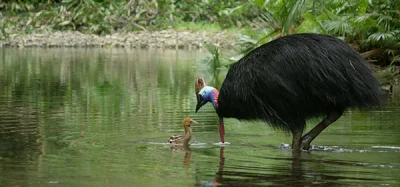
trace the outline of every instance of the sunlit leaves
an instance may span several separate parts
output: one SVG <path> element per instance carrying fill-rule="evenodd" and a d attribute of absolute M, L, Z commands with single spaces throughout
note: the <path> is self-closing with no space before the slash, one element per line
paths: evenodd
<path fill-rule="evenodd" d="M 400 30 L 393 30 L 395 31 L 385 32 L 379 32 L 371 34 L 368 38 L 369 39 L 375 41 L 385 41 L 395 39 L 396 37 L 400 32 Z"/>
<path fill-rule="evenodd" d="M 354 29 L 354 25 L 351 21 L 350 17 L 346 16 L 342 16 L 338 17 L 335 17 L 335 18 L 331 20 L 327 20 L 323 22 L 326 30 L 331 33 L 335 33 L 337 35 L 341 36 L 350 35 L 353 33 Z"/>

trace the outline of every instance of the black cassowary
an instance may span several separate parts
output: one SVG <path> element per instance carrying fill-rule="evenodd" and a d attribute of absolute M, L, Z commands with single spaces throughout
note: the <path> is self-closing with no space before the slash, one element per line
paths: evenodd
<path fill-rule="evenodd" d="M 197 78 L 195 85 L 197 100 L 196 113 L 207 101 L 212 103 L 220 119 L 219 124 L 220 141 L 224 143 L 224 125 L 223 118 L 236 118 L 240 120 L 262 120 L 274 127 L 292 132 L 293 136 L 292 148 L 294 152 L 302 149 L 309 150 L 311 142 L 318 134 L 342 115 L 347 108 L 366 109 L 372 106 L 381 104 L 380 84 L 374 76 L 363 59 L 346 43 L 336 38 L 330 36 L 317 34 L 294 34 L 274 40 L 257 48 L 231 66 L 221 87 L 220 91 L 206 84 L 203 78 Z M 309 118 L 327 116 L 319 124 L 306 134 L 301 136 Z"/>

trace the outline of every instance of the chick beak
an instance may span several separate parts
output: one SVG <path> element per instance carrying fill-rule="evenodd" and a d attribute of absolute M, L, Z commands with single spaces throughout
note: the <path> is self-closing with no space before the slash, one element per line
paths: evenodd
<path fill-rule="evenodd" d="M 191 123 L 195 125 L 196 125 L 200 124 L 194 120 L 192 120 Z"/>

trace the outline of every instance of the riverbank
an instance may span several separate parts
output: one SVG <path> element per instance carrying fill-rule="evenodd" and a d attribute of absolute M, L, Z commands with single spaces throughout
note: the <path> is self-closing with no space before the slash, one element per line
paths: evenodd
<path fill-rule="evenodd" d="M 69 47 L 113 47 L 136 48 L 162 48 L 185 49 L 196 49 L 201 48 L 206 44 L 210 44 L 220 48 L 229 49 L 235 45 L 236 40 L 234 34 L 226 31 L 215 32 L 195 31 L 185 31 L 166 30 L 150 32 L 142 31 L 124 33 L 117 33 L 109 35 L 101 36 L 93 34 L 86 34 L 76 31 L 59 31 L 52 33 L 21 35 L 13 35 L 4 40 L 0 40 L 0 47 Z"/>

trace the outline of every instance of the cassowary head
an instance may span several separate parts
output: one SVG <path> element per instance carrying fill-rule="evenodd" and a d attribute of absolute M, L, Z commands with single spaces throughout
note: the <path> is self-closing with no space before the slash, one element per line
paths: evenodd
<path fill-rule="evenodd" d="M 196 109 L 196 113 L 205 103 L 206 105 L 207 101 L 205 101 L 200 93 L 201 90 L 205 87 L 206 87 L 206 83 L 204 79 L 205 78 L 199 77 L 201 78 L 197 78 L 195 84 L 195 89 L 197 101 Z"/>
<path fill-rule="evenodd" d="M 204 78 L 197 78 L 195 84 L 196 97 L 197 99 L 196 112 L 204 105 L 208 102 L 210 102 L 213 104 L 214 108 L 217 108 L 218 106 L 218 97 L 219 91 L 213 87 L 209 86 L 207 86 L 205 81 Z"/>

